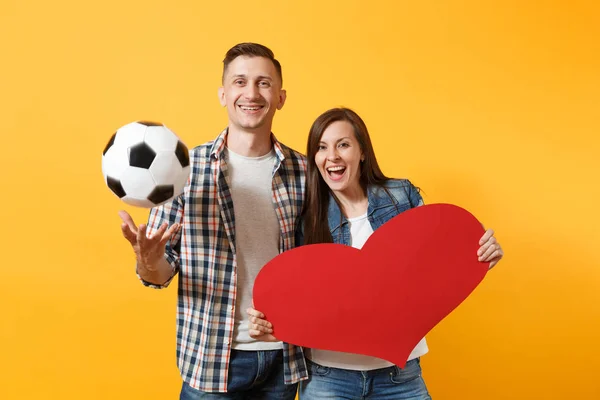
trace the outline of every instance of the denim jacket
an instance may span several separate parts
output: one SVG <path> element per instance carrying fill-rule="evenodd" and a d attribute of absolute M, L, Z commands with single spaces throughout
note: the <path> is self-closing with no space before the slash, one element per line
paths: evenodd
<path fill-rule="evenodd" d="M 371 186 L 367 187 L 368 205 L 367 216 L 372 228 L 374 231 L 391 219 L 402 212 L 423 204 L 422 198 L 418 190 L 409 180 L 403 179 L 394 179 L 388 181 L 383 185 L 385 188 L 378 186 Z M 334 243 L 341 244 L 350 245 L 351 242 L 350 231 L 347 219 L 342 213 L 338 205 L 330 193 L 329 199 L 328 216 L 329 227 L 332 237 Z M 297 245 L 303 244 L 303 231 L 299 228 L 296 241 Z M 298 226 L 303 229 L 304 224 L 301 222 Z"/>

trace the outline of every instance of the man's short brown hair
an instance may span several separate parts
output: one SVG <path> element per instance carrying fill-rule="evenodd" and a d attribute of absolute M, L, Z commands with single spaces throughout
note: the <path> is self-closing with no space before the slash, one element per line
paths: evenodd
<path fill-rule="evenodd" d="M 223 70 L 222 81 L 224 81 L 226 71 L 230 63 L 239 56 L 258 57 L 262 57 L 271 60 L 275 67 L 279 76 L 281 82 L 283 82 L 281 65 L 277 59 L 275 59 L 274 54 L 270 49 L 263 45 L 255 43 L 246 42 L 244 43 L 239 43 L 233 47 L 227 52 L 223 61 Z"/>

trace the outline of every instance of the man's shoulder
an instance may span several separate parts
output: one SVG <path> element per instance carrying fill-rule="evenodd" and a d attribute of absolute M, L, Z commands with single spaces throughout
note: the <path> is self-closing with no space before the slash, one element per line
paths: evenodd
<path fill-rule="evenodd" d="M 288 157 L 292 159 L 293 160 L 297 160 L 306 163 L 306 156 L 300 152 L 280 142 L 277 143 L 281 146 L 281 147 L 285 157 L 288 158 Z"/>
<path fill-rule="evenodd" d="M 209 155 L 211 151 L 216 140 L 212 140 L 199 145 L 198 145 L 190 150 L 190 155 L 196 157 L 200 157 Z"/>

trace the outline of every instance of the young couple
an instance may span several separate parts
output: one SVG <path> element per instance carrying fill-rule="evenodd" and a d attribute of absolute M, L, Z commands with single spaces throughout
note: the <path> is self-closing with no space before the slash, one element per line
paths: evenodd
<path fill-rule="evenodd" d="M 277 141 L 271 130 L 274 115 L 285 103 L 281 65 L 267 47 L 254 43 L 241 43 L 230 49 L 223 60 L 223 74 L 219 97 L 228 114 L 228 126 L 217 138 L 190 151 L 192 171 L 183 194 L 171 202 L 151 210 L 147 224 L 137 226 L 126 212 L 120 211 L 122 233 L 132 246 L 136 256 L 137 275 L 144 285 L 155 288 L 166 288 L 177 273 L 179 278 L 177 317 L 177 363 L 184 382 L 179 399 L 294 399 L 299 386 L 300 399 L 430 399 L 422 376 L 418 358 L 427 352 L 425 338 L 418 344 L 405 367 L 401 369 L 383 360 L 365 356 L 303 348 L 279 341 L 271 335 L 272 327 L 260 312 L 252 308 L 253 281 L 263 265 L 280 253 L 303 244 L 328 242 L 341 243 L 360 248 L 372 232 L 403 210 L 424 204 L 418 191 L 407 179 L 389 179 L 380 171 L 365 123 L 354 111 L 342 108 L 328 110 L 316 119 L 309 132 L 306 157 Z M 478 260 L 495 265 L 504 253 L 489 229 L 479 241 Z"/>

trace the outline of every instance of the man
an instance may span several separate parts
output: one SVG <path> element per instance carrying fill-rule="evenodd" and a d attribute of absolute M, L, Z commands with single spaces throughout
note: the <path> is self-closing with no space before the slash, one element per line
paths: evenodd
<path fill-rule="evenodd" d="M 254 279 L 262 266 L 278 254 L 295 246 L 294 232 L 303 204 L 306 163 L 304 156 L 279 143 L 271 132 L 274 113 L 285 104 L 286 93 L 282 88 L 281 66 L 270 49 L 256 43 L 241 43 L 230 49 L 224 59 L 222 86 L 219 90 L 219 99 L 228 112 L 228 127 L 214 140 L 192 149 L 190 153 L 191 175 L 183 194 L 170 203 L 151 210 L 147 227 L 141 224 L 138 229 L 128 213 L 121 212 L 123 234 L 133 247 L 137 260 L 137 273 L 145 286 L 164 289 L 179 272 L 177 331 L 177 352 L 178 366 L 183 379 L 181 400 L 212 399 L 295 399 L 297 381 L 308 378 L 302 348 L 280 342 L 268 343 L 250 337 L 247 309 L 251 304 Z"/>

